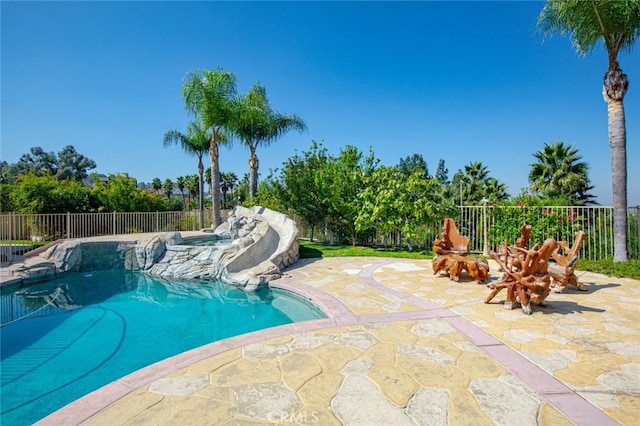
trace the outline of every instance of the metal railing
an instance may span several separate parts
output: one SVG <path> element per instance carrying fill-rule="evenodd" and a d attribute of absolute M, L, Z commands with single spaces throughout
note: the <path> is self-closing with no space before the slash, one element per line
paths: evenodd
<path fill-rule="evenodd" d="M 75 213 L 37 214 L 0 213 L 0 262 L 12 261 L 15 256 L 24 246 L 24 242 L 32 241 L 43 242 L 52 241 L 63 238 L 79 238 L 110 235 L 155 232 L 192 231 L 200 229 L 199 222 L 199 211 L 144 212 Z M 210 211 L 206 211 L 204 215 L 204 228 L 211 227 L 212 223 L 212 216 Z M 220 213 L 224 221 L 229 214 L 230 210 L 225 210 Z"/>
<path fill-rule="evenodd" d="M 587 234 L 580 253 L 583 258 L 596 260 L 613 257 L 613 208 L 596 206 L 585 207 L 531 206 L 483 206 L 460 206 L 456 222 L 460 233 L 470 238 L 469 249 L 475 253 L 483 253 L 496 248 L 503 240 L 513 244 L 520 234 L 520 227 L 524 224 L 532 224 L 531 244 L 543 242 L 547 238 L 553 238 L 559 241 L 564 240 L 572 244 L 575 231 L 584 230 Z M 12 260 L 17 249 L 16 241 L 51 241 L 62 238 L 78 238 L 109 235 L 153 232 L 190 231 L 199 229 L 199 211 L 127 213 L 82 213 L 34 214 L 0 213 L 0 261 Z M 442 221 L 423 224 L 419 240 L 410 242 L 399 232 L 383 233 L 372 230 L 358 240 L 363 244 L 397 247 L 408 246 L 430 249 L 434 238 L 441 232 Z M 629 259 L 640 259 L 640 206 L 628 208 L 627 246 Z M 327 227 L 317 226 L 315 232 L 316 239 L 329 242 L 333 237 Z M 309 237 L 310 228 L 292 214 L 298 225 L 300 238 Z M 210 227 L 212 223 L 211 211 L 204 213 L 205 220 L 204 227 Z M 224 210 L 221 215 L 224 220 L 228 217 L 230 210 Z"/>
<path fill-rule="evenodd" d="M 575 231 L 585 231 L 586 237 L 581 249 L 581 257 L 592 260 L 598 260 L 613 257 L 613 207 L 583 206 L 498 206 L 484 205 L 482 206 L 459 206 L 456 224 L 461 234 L 469 238 L 469 250 L 474 253 L 487 254 L 489 250 L 494 250 L 504 241 L 513 244 L 520 235 L 520 227 L 525 224 L 532 224 L 531 244 L 542 243 L 547 237 L 573 244 Z M 628 259 L 640 259 L 640 206 L 628 208 L 627 247 Z M 406 247 L 409 243 L 400 232 L 382 233 L 375 231 L 360 237 L 359 243 L 379 246 Z M 410 242 L 413 247 L 430 249 L 434 238 L 441 232 L 442 222 L 423 224 L 420 242 Z M 315 239 L 326 242 L 331 240 L 331 233 L 324 226 L 316 227 Z M 299 235 L 303 238 L 308 238 L 310 233 L 309 226 L 298 220 Z"/>

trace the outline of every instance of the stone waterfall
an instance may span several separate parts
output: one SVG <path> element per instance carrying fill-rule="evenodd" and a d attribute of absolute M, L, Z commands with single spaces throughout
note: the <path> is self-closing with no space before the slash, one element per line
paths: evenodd
<path fill-rule="evenodd" d="M 152 275 L 168 278 L 189 279 L 219 279 L 226 283 L 251 291 L 281 276 L 281 270 L 297 261 L 299 255 L 298 232 L 295 222 L 285 215 L 263 207 L 246 208 L 237 206 L 227 221 L 214 230 L 204 230 L 203 236 L 212 231 L 216 236 L 232 239 L 230 244 L 220 247 L 187 245 L 179 232 L 159 233 L 140 241 L 119 240 L 117 236 L 107 241 L 102 237 L 98 242 L 90 239 L 62 241 L 50 248 L 33 261 L 16 270 L 14 274 L 24 282 L 37 282 L 56 278 L 66 272 L 74 272 L 111 269 L 140 270 Z"/>

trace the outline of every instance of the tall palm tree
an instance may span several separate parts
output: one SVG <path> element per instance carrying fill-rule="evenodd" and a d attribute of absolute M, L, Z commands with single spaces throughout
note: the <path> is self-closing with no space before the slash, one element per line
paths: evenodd
<path fill-rule="evenodd" d="M 466 195 L 465 200 L 469 203 L 478 203 L 484 196 L 483 191 L 484 181 L 488 178 L 489 174 L 487 167 L 480 162 L 473 162 L 473 161 L 464 167 L 468 180 L 468 185 L 466 189 Z"/>
<path fill-rule="evenodd" d="M 198 175 L 188 175 L 185 179 L 185 184 L 188 191 L 190 195 L 191 200 L 192 199 L 197 196 L 199 196 L 199 179 Z M 190 201 L 189 204 L 191 204 Z"/>
<path fill-rule="evenodd" d="M 221 189 L 223 196 L 223 204 L 228 206 L 227 199 L 227 194 L 233 191 L 233 188 L 237 180 L 237 176 L 232 172 L 223 172 L 220 177 L 221 185 L 220 189 Z"/>
<path fill-rule="evenodd" d="M 220 139 L 220 132 L 229 125 L 233 112 L 231 99 L 236 95 L 236 78 L 232 73 L 221 69 L 211 70 L 193 71 L 186 76 L 183 82 L 182 92 L 186 109 L 201 120 L 205 129 L 210 130 L 209 147 L 212 173 L 211 174 L 211 188 L 219 188 L 219 144 L 224 142 Z M 217 195 L 212 198 L 213 221 L 216 227 L 221 223 L 220 208 L 220 199 Z"/>
<path fill-rule="evenodd" d="M 482 190 L 483 198 L 488 201 L 494 202 L 507 200 L 509 197 L 506 191 L 506 185 L 494 177 L 488 177 L 484 182 Z"/>
<path fill-rule="evenodd" d="M 243 144 L 247 146 L 250 152 L 249 163 L 249 197 L 254 197 L 257 191 L 258 172 L 259 162 L 256 152 L 258 146 L 262 145 L 266 146 L 275 141 L 290 130 L 297 130 L 301 132 L 306 130 L 306 125 L 302 119 L 296 115 L 279 113 L 273 110 L 268 100 L 265 87 L 256 82 L 249 90 L 247 94 L 238 98 L 235 103 L 235 111 L 232 122 L 232 132 L 239 137 Z"/>
<path fill-rule="evenodd" d="M 168 200 L 170 201 L 171 199 L 172 194 L 173 190 L 173 183 L 168 177 L 164 182 L 162 186 L 163 191 Z"/>
<path fill-rule="evenodd" d="M 165 147 L 174 144 L 178 144 L 186 152 L 197 156 L 198 160 L 199 198 L 199 224 L 200 228 L 204 228 L 204 213 L 203 186 L 204 182 L 203 175 L 204 166 L 202 161 L 204 155 L 209 149 L 209 138 L 206 132 L 198 122 L 192 122 L 188 125 L 186 134 L 182 133 L 177 130 L 172 130 L 165 133 L 163 141 Z"/>
<path fill-rule="evenodd" d="M 626 243 L 627 213 L 627 187 L 626 130 L 623 100 L 628 87 L 628 78 L 621 70 L 617 58 L 621 50 L 631 50 L 635 42 L 640 36 L 640 2 L 636 0 L 566 0 L 562 1 L 547 0 L 538 19 L 538 24 L 546 36 L 553 32 L 571 35 L 573 45 L 577 52 L 583 56 L 591 52 L 601 39 L 606 47 L 608 59 L 608 66 L 603 83 L 603 96 L 608 108 L 608 131 L 611 154 L 614 219 L 614 262 L 626 261 L 628 257 Z"/>
<path fill-rule="evenodd" d="M 590 196 L 586 193 L 592 188 L 589 183 L 587 163 L 580 161 L 582 157 L 578 154 L 578 150 L 569 145 L 565 145 L 564 142 L 556 142 L 551 144 L 545 143 L 543 149 L 533 154 L 538 161 L 530 165 L 529 179 L 531 191 L 551 197 L 563 197 L 575 203 L 581 203 Z"/>
<path fill-rule="evenodd" d="M 185 203 L 185 196 L 184 192 L 185 186 L 185 177 L 183 176 L 178 176 L 176 179 L 176 185 L 180 191 L 183 199 L 183 206 Z"/>
<path fill-rule="evenodd" d="M 153 179 L 151 185 L 154 190 L 157 195 L 162 187 L 162 183 L 160 179 L 156 177 L 156 178 Z"/>

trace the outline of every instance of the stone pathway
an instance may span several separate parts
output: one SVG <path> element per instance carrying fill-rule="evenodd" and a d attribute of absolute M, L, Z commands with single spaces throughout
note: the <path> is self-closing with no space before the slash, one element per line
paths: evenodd
<path fill-rule="evenodd" d="M 490 304 L 483 303 L 487 288 L 472 281 L 453 282 L 444 277 L 433 277 L 429 261 L 368 258 L 303 259 L 272 285 L 305 294 L 330 313 L 330 318 L 278 327 L 206 345 L 131 374 L 87 396 L 44 419 L 41 424 L 278 424 L 367 425 L 516 424 L 520 425 L 607 424 L 636 424 L 640 411 L 640 282 L 588 273 L 579 274 L 588 291 L 567 290 L 565 294 L 551 294 L 546 308 L 535 306 L 533 316 L 524 316 L 519 308 L 508 312 L 502 308 L 503 292 Z M 490 276 L 499 277 L 495 263 Z"/>

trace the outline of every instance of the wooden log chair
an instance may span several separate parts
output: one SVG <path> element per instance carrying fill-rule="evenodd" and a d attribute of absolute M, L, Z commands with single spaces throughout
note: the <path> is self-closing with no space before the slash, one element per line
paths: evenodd
<path fill-rule="evenodd" d="M 452 218 L 445 218 L 444 221 L 443 230 L 440 236 L 434 240 L 433 247 L 433 251 L 437 254 L 452 254 L 464 256 L 468 254 L 468 247 L 469 241 L 468 237 L 460 235 L 459 231 L 457 229 L 455 222 Z"/>
<path fill-rule="evenodd" d="M 516 247 L 524 249 L 529 249 L 530 247 L 529 245 L 532 225 L 524 224 L 520 229 L 520 237 L 516 239 L 515 246 Z M 505 241 L 499 248 L 499 253 L 504 254 L 503 252 L 507 249 L 507 245 Z M 519 258 L 517 257 L 508 256 L 507 260 L 509 264 L 514 261 L 519 262 Z M 501 266 L 498 270 L 504 272 Z M 515 265 L 519 267 L 521 265 Z"/>
<path fill-rule="evenodd" d="M 462 272 L 466 271 L 471 278 L 481 283 L 487 282 L 489 274 L 489 265 L 486 259 L 479 258 L 468 256 L 464 256 L 453 254 L 445 254 L 443 255 L 438 255 L 432 260 L 432 264 L 434 275 L 442 271 L 446 273 L 452 281 L 459 281 Z"/>
<path fill-rule="evenodd" d="M 557 245 L 556 241 L 552 239 L 547 239 L 542 246 L 536 249 L 526 249 L 508 246 L 503 242 L 504 249 L 498 253 L 491 251 L 490 256 L 506 271 L 499 282 L 489 284 L 488 286 L 492 291 L 485 299 L 485 303 L 489 303 L 502 289 L 507 288 L 507 295 L 504 304 L 504 309 L 513 309 L 514 301 L 519 301 L 525 314 L 530 315 L 532 311 L 530 302 L 534 302 L 544 307 L 544 301 L 550 292 L 551 277 L 548 272 L 549 261 Z M 519 261 L 513 260 L 509 263 L 509 256 Z"/>
<path fill-rule="evenodd" d="M 467 257 L 469 240 L 467 236 L 462 236 L 457 229 L 455 222 L 452 218 L 445 218 L 442 232 L 440 236 L 433 241 L 433 250 L 436 254 L 432 262 L 434 275 L 443 270 L 453 281 L 459 281 L 462 272 L 466 271 L 471 278 L 479 282 L 484 282 L 488 281 L 489 265 L 486 259 Z"/>
<path fill-rule="evenodd" d="M 570 249 L 566 241 L 560 241 L 551 256 L 556 263 L 550 263 L 548 271 L 552 279 L 552 286 L 555 292 L 559 293 L 563 292 L 568 285 L 572 285 L 583 292 L 587 290 L 579 283 L 574 271 L 579 255 L 581 247 L 586 235 L 582 230 L 575 233 L 575 238 L 573 246 Z"/>

